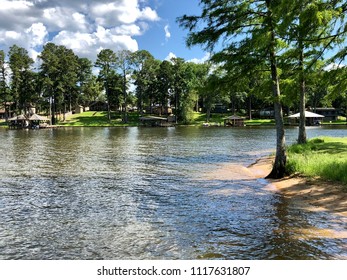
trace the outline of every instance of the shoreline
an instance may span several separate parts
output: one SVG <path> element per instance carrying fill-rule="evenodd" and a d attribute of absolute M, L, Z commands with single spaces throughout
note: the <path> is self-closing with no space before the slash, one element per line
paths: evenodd
<path fill-rule="evenodd" d="M 269 183 L 269 187 L 270 187 L 295 203 L 298 207 L 303 208 L 309 211 L 327 211 L 342 216 L 347 217 L 347 193 L 342 190 L 343 186 L 335 182 L 326 181 L 319 178 L 310 178 L 295 173 L 294 175 L 288 176 L 281 179 L 266 179 Z M 253 174 L 255 178 L 263 178 L 271 172 L 274 157 L 266 157 L 259 159 L 254 163 L 247 167 L 249 171 Z"/>

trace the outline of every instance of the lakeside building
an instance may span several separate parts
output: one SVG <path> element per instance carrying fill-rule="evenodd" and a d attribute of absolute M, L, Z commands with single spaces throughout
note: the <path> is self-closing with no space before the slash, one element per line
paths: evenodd
<path fill-rule="evenodd" d="M 224 126 L 229 126 L 240 127 L 245 126 L 244 122 L 245 118 L 234 115 L 231 116 L 224 119 Z"/>
<path fill-rule="evenodd" d="M 306 125 L 309 126 L 320 125 L 324 117 L 324 115 L 322 115 L 308 111 L 305 111 L 305 113 Z M 289 125 L 299 125 L 300 113 L 297 113 L 289 116 L 288 115 Z"/>
<path fill-rule="evenodd" d="M 318 114 L 323 115 L 325 120 L 328 121 L 335 121 L 339 119 L 337 118 L 341 115 L 341 111 L 340 109 L 332 108 L 317 108 L 313 111 Z"/>

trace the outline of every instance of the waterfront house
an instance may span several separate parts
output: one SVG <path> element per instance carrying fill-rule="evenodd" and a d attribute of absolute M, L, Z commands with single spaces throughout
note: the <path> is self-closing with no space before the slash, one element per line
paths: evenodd
<path fill-rule="evenodd" d="M 238 127 L 245 126 L 244 121 L 245 118 L 234 115 L 230 116 L 224 119 L 224 126 L 231 126 Z"/>
<path fill-rule="evenodd" d="M 145 126 L 154 126 L 152 127 L 158 126 L 156 127 L 170 126 L 173 124 L 169 122 L 168 123 L 168 118 L 161 117 L 155 116 L 144 116 L 139 118 L 140 122 Z"/>
<path fill-rule="evenodd" d="M 322 124 L 321 123 L 324 117 L 324 115 L 322 115 L 308 111 L 305 111 L 306 126 L 310 126 Z M 297 125 L 299 122 L 300 117 L 300 113 L 298 113 L 288 116 L 290 126 L 291 125 Z"/>
<path fill-rule="evenodd" d="M 316 113 L 324 116 L 325 121 L 335 121 L 337 120 L 339 115 L 341 115 L 341 111 L 339 109 L 333 108 L 317 108 L 314 110 L 315 112 Z"/>

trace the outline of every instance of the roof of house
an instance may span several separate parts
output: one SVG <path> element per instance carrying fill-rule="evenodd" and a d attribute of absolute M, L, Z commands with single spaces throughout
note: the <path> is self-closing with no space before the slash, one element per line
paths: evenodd
<path fill-rule="evenodd" d="M 31 120 L 37 120 L 41 121 L 39 120 L 43 121 L 47 121 L 49 119 L 47 118 L 46 117 L 35 114 L 34 114 L 28 119 Z"/>
<path fill-rule="evenodd" d="M 165 121 L 163 120 L 167 121 L 167 118 L 152 116 L 147 116 L 145 117 L 140 117 L 140 120 L 143 121 L 152 121 L 161 120 Z"/>
<path fill-rule="evenodd" d="M 318 114 L 308 111 L 305 111 L 305 117 L 308 118 L 324 118 L 325 116 Z M 300 117 L 300 113 L 298 113 L 288 116 L 290 118 L 298 118 Z"/>
<path fill-rule="evenodd" d="M 228 117 L 224 118 L 227 120 L 244 120 L 245 118 L 234 115 Z"/>
<path fill-rule="evenodd" d="M 23 114 L 21 115 L 15 116 L 11 118 L 7 119 L 10 121 L 21 120 L 26 120 L 27 119 Z"/>

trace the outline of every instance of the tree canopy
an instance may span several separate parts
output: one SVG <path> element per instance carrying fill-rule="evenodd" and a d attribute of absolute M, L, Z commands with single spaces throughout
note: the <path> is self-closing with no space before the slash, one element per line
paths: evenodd
<path fill-rule="evenodd" d="M 234 73 L 238 76 L 253 74 L 260 70 L 268 73 L 267 79 L 271 85 L 276 125 L 276 155 L 273 169 L 269 176 L 273 178 L 280 178 L 284 176 L 286 169 L 286 159 L 283 114 L 283 98 L 281 94 L 281 76 L 286 74 L 283 70 L 291 68 L 285 67 L 288 63 L 296 64 L 297 82 L 300 86 L 300 97 L 301 127 L 299 137 L 302 143 L 306 141 L 304 122 L 305 100 L 305 64 L 311 55 L 315 58 L 309 62 L 308 69 L 319 59 L 327 48 L 340 40 L 345 33 L 346 27 L 344 20 L 345 3 L 341 1 L 290 1 L 274 0 L 252 1 L 238 0 L 234 1 L 222 0 L 211 1 L 207 0 L 199 0 L 202 10 L 200 15 L 184 15 L 177 20 L 181 26 L 189 30 L 187 41 L 187 46 L 201 45 L 207 50 L 213 51 L 212 61 L 222 64 L 228 73 Z M 229 74 L 228 79 L 233 79 Z"/>

